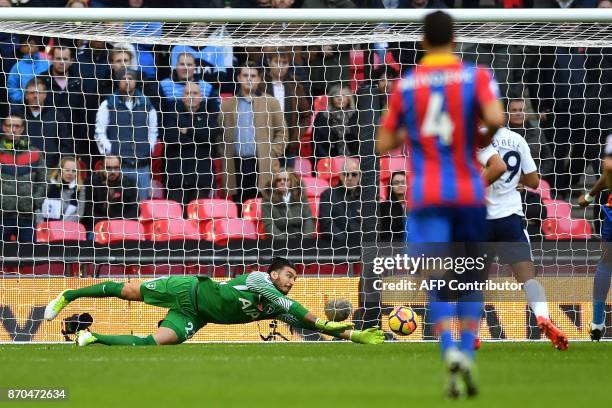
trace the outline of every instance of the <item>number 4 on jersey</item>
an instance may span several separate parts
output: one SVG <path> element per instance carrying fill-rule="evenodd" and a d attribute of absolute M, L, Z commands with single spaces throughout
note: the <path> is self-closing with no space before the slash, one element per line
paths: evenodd
<path fill-rule="evenodd" d="M 434 92 L 430 95 L 424 122 L 421 129 L 422 136 L 431 137 L 438 136 L 442 144 L 449 145 L 452 143 L 452 135 L 454 127 L 449 115 L 444 109 L 444 97 L 441 92 Z"/>

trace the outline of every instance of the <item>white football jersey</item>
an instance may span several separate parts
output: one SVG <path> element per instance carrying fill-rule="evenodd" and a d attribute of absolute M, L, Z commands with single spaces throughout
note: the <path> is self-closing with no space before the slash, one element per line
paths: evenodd
<path fill-rule="evenodd" d="M 491 145 L 479 150 L 478 157 L 480 164 L 484 167 L 492 155 L 491 147 L 497 152 L 505 163 L 507 168 L 506 172 L 487 189 L 487 219 L 500 219 L 515 214 L 524 216 L 521 196 L 517 189 L 522 174 L 528 174 L 537 171 L 536 165 L 531 155 L 528 144 L 521 135 L 506 128 L 500 128 L 493 138 Z"/>

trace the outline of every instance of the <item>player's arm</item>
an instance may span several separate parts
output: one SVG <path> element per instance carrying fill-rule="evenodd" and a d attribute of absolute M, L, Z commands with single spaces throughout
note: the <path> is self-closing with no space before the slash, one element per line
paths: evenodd
<path fill-rule="evenodd" d="M 479 68 L 476 72 L 476 96 L 480 109 L 480 114 L 483 124 L 486 129 L 482 136 L 480 146 L 483 147 L 490 144 L 496 132 L 505 125 L 506 119 L 503 106 L 499 98 L 499 88 L 496 82 L 492 76 L 489 70 Z"/>
<path fill-rule="evenodd" d="M 384 342 L 384 332 L 377 327 L 370 328 L 365 330 L 356 330 L 350 329 L 339 332 L 329 332 L 324 330 L 320 330 L 315 327 L 315 325 L 306 321 L 300 321 L 290 314 L 281 314 L 277 318 L 294 327 L 307 329 L 320 332 L 326 334 L 339 338 L 362 344 L 380 344 Z"/>
<path fill-rule="evenodd" d="M 519 181 L 522 185 L 534 189 L 538 189 L 540 182 L 540 177 L 537 166 L 532 156 L 528 143 L 521 137 L 520 142 L 518 147 L 521 160 L 520 161 L 520 169 L 521 175 Z M 511 171 L 514 169 L 508 169 Z"/>
<path fill-rule="evenodd" d="M 604 160 L 604 174 L 601 176 L 599 178 L 588 193 L 581 195 L 578 201 L 579 207 L 585 208 L 591 203 L 595 200 L 599 193 L 607 188 L 609 188 L 607 182 L 608 177 L 612 171 L 612 159 L 610 158 Z M 608 169 L 605 168 L 606 161 L 610 161 Z"/>
<path fill-rule="evenodd" d="M 387 110 L 383 115 L 378 130 L 376 140 L 376 149 L 379 155 L 385 155 L 390 151 L 400 146 L 405 142 L 406 134 L 405 129 L 401 126 L 402 103 L 402 96 L 400 88 L 400 81 L 398 81 L 395 86 L 389 99 Z"/>
<path fill-rule="evenodd" d="M 506 172 L 507 168 L 505 163 L 499 154 L 492 145 L 488 145 L 488 146 L 479 150 L 477 154 L 477 158 L 484 170 L 482 173 L 488 187 L 496 181 Z"/>
<path fill-rule="evenodd" d="M 298 321 L 303 323 L 309 328 L 330 334 L 339 334 L 354 327 L 354 323 L 336 322 L 332 322 L 319 318 L 307 310 L 304 306 L 282 294 L 274 285 L 271 281 L 268 274 L 263 272 L 253 272 L 248 275 L 246 279 L 246 285 L 249 290 L 260 295 L 281 308 L 283 312 L 292 316 Z"/>
<path fill-rule="evenodd" d="M 607 187 L 608 189 L 612 189 L 612 156 L 608 156 L 608 157 L 604 159 L 604 175 L 606 182 Z"/>

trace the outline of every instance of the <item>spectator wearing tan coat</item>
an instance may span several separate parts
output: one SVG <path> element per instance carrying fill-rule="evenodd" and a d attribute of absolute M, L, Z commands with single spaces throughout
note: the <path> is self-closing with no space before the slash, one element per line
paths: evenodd
<path fill-rule="evenodd" d="M 275 98 L 258 90 L 262 79 L 260 71 L 251 63 L 247 63 L 238 69 L 237 78 L 239 89 L 236 95 L 222 102 L 219 122 L 223 136 L 219 147 L 223 165 L 223 175 L 222 186 L 227 196 L 232 198 L 239 204 L 250 198 L 254 198 L 269 185 L 273 174 L 277 173 L 280 168 L 279 158 L 283 157 L 287 135 L 283 111 Z"/>

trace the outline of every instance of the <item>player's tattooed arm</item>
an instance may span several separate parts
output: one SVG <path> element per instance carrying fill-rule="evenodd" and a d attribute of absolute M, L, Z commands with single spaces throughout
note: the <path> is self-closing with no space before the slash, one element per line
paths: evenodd
<path fill-rule="evenodd" d="M 578 202 L 579 206 L 583 208 L 587 207 L 591 203 L 592 203 L 602 190 L 603 191 L 607 186 L 606 175 L 606 171 L 604 166 L 604 173 L 597 181 L 593 186 L 589 192 L 580 196 Z M 612 169 L 610 171 L 612 174 Z"/>

